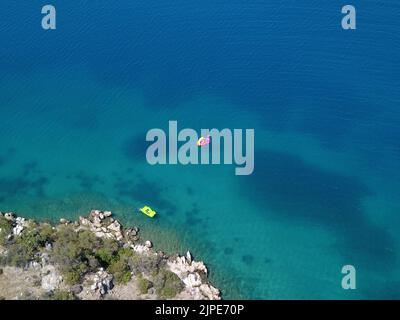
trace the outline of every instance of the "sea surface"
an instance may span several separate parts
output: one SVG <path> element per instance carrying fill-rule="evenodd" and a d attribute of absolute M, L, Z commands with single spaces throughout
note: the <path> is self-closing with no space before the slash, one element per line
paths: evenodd
<path fill-rule="evenodd" d="M 57 30 L 45 31 L 41 27 L 43 1 L 3 0 L 0 6 L 0 209 L 43 220 L 74 219 L 94 208 L 113 211 L 125 224 L 139 225 L 143 231 L 142 238 L 152 238 L 158 248 L 183 253 L 190 249 L 196 258 L 207 263 L 213 283 L 223 291 L 223 298 L 263 299 L 400 299 L 400 21 L 400 4 L 398 0 L 352 2 L 357 11 L 357 30 L 341 29 L 341 7 L 348 3 L 334 0 L 228 1 L 213 0 L 137 1 L 47 1 L 57 8 Z M 235 165 L 149 165 L 146 161 L 146 132 L 153 128 L 168 129 L 168 120 L 178 120 L 178 129 L 255 129 L 255 170 L 251 176 L 235 176 Z M 342 290 L 343 265 L 353 265 L 357 272 L 357 290 Z M 137 208 L 146 204 L 159 211 L 158 219 L 152 220 L 137 213 Z"/>

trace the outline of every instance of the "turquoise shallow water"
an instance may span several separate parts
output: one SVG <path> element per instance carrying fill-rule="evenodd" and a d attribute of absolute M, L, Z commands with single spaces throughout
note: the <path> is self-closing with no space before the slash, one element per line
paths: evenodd
<path fill-rule="evenodd" d="M 2 178 L 1 189 L 2 210 L 13 210 L 31 217 L 56 220 L 60 217 L 76 218 L 80 214 L 86 214 L 92 208 L 112 209 L 126 224 L 139 224 L 160 247 L 183 252 L 189 249 L 209 264 L 214 282 L 222 287 L 226 297 L 257 298 L 352 298 L 381 297 L 373 289 L 378 284 L 384 287 L 397 277 L 397 247 L 396 232 L 398 217 L 390 215 L 398 209 L 397 196 L 388 185 L 372 175 L 373 168 L 360 168 L 359 159 L 321 147 L 313 137 L 288 132 L 284 133 L 258 129 L 256 139 L 265 141 L 256 154 L 256 170 L 254 176 L 242 177 L 234 176 L 234 166 L 149 166 L 143 157 L 146 145 L 141 140 L 149 125 L 165 127 L 170 115 L 169 110 L 159 110 L 156 121 L 148 112 L 148 107 L 137 92 L 116 88 L 97 90 L 97 84 L 89 77 L 66 76 L 62 82 L 52 81 L 52 74 L 24 79 L 16 85 L 11 79 L 2 88 L 10 87 L 26 94 L 16 95 L 11 109 L 15 110 L 26 103 L 38 111 L 29 116 L 13 111 L 7 118 L 7 123 L 20 123 L 18 127 L 2 126 L 3 161 L 0 170 Z M 235 114 L 256 125 L 258 121 L 232 105 L 212 97 L 198 97 L 180 108 L 174 109 L 174 119 L 200 129 L 189 120 L 192 110 L 201 109 L 207 114 L 216 108 L 229 110 L 231 126 L 235 126 Z M 340 267 L 350 261 L 362 267 L 359 277 L 365 281 L 358 292 L 344 295 L 340 285 Z M 147 220 L 134 213 L 134 209 L 144 204 L 150 204 L 160 212 L 158 221 Z M 71 109 L 62 113 L 53 108 L 53 101 L 62 101 Z M 30 94 L 25 92 L 23 83 L 34 87 Z M 216 128 L 220 121 L 226 125 L 226 120 L 214 118 Z M 99 113 L 98 103 L 103 103 L 104 107 Z M 42 96 L 42 89 L 52 94 Z M 160 229 L 168 231 L 158 237 Z M 94 118 L 88 117 L 93 112 Z"/>
<path fill-rule="evenodd" d="M 385 24 L 375 25 L 372 13 L 364 15 L 356 35 L 343 34 L 336 27 L 337 3 L 310 4 L 294 8 L 292 2 L 247 5 L 235 0 L 228 9 L 222 4 L 205 3 L 200 8 L 193 4 L 167 5 L 153 3 L 138 5 L 122 1 L 123 12 L 101 0 L 96 6 L 84 4 L 81 11 L 64 3 L 55 3 L 59 11 L 59 28 L 53 33 L 43 33 L 34 17 L 39 1 L 24 7 L 19 1 L 0 5 L 12 13 L 0 22 L 0 31 L 6 45 L 1 52 L 0 95 L 0 211 L 12 210 L 22 215 L 43 219 L 76 218 L 94 208 L 111 210 L 127 224 L 138 224 L 158 247 L 182 253 L 189 249 L 209 265 L 212 281 L 222 289 L 225 298 L 284 299 L 322 299 L 399 298 L 400 269 L 399 250 L 400 168 L 398 92 L 398 65 L 394 58 L 399 52 L 399 37 L 391 31 L 400 6 L 390 0 L 386 7 L 365 0 L 363 12 L 377 12 L 385 18 Z M 255 173 L 250 176 L 235 176 L 232 165 L 188 166 L 177 165 L 151 166 L 145 162 L 145 134 L 151 127 L 167 129 L 169 120 L 178 120 L 178 128 L 255 128 Z M 357 268 L 357 291 L 341 290 L 341 266 L 351 264 Z M 153 221 L 134 213 L 134 209 L 147 203 L 159 211 L 159 219 Z M 21 24 L 11 27 L 11 20 L 18 14 L 23 16 Z M 157 12 L 159 20 L 149 19 Z M 303 15 L 313 17 L 304 22 Z"/>

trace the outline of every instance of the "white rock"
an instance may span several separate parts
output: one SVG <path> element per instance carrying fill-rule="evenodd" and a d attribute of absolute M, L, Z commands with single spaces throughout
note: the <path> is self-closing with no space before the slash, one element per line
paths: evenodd
<path fill-rule="evenodd" d="M 199 274 L 197 273 L 192 273 L 187 276 L 187 277 L 182 280 L 186 286 L 190 288 L 197 287 L 201 286 L 202 284 L 201 278 Z"/>
<path fill-rule="evenodd" d="M 15 220 L 15 223 L 23 225 L 25 221 L 25 218 L 21 217 L 17 217 Z"/>
<path fill-rule="evenodd" d="M 112 231 L 116 232 L 120 232 L 121 231 L 121 227 L 120 223 L 116 220 L 114 222 L 109 225 L 108 226 L 107 228 Z"/>
<path fill-rule="evenodd" d="M 80 216 L 79 219 L 80 224 L 84 226 L 87 226 L 91 224 L 89 220 Z"/>
<path fill-rule="evenodd" d="M 186 259 L 190 265 L 192 262 L 192 257 L 190 251 L 187 251 L 186 255 Z"/>
<path fill-rule="evenodd" d="M 21 234 L 24 229 L 24 227 L 22 225 L 18 224 L 13 228 L 13 235 L 18 236 Z"/>
<path fill-rule="evenodd" d="M 221 300 L 220 293 L 220 291 L 214 287 L 208 284 L 202 284 L 200 287 L 200 291 L 204 297 L 205 296 L 207 299 L 212 300 Z"/>
<path fill-rule="evenodd" d="M 50 261 L 49 254 L 47 253 L 42 253 L 41 256 L 41 262 L 42 266 L 46 266 L 48 265 Z"/>
<path fill-rule="evenodd" d="M 32 262 L 29 262 L 28 268 L 36 269 L 40 269 L 41 267 L 41 266 L 38 262 L 34 261 L 30 261 Z"/>
<path fill-rule="evenodd" d="M 150 249 L 150 247 L 151 249 L 153 245 L 151 241 L 147 240 L 146 242 L 145 240 L 145 246 Z"/>
<path fill-rule="evenodd" d="M 104 216 L 104 217 L 108 217 L 112 216 L 112 212 L 110 211 L 105 211 L 103 212 Z"/>
<path fill-rule="evenodd" d="M 126 230 L 126 233 L 130 236 L 136 236 L 137 235 L 137 231 L 134 229 L 130 229 Z"/>
<path fill-rule="evenodd" d="M 95 232 L 95 236 L 99 238 L 102 238 L 106 236 L 107 235 L 103 232 Z"/>
<path fill-rule="evenodd" d="M 110 233 L 105 233 L 105 238 L 112 239 L 115 237 Z"/>
<path fill-rule="evenodd" d="M 134 251 L 138 253 L 142 253 L 149 252 L 150 250 L 149 248 L 143 245 L 133 245 L 132 247 Z"/>
<path fill-rule="evenodd" d="M 15 221 L 15 214 L 11 212 L 6 213 L 4 214 L 4 218 L 5 218 L 10 221 Z"/>
<path fill-rule="evenodd" d="M 92 285 L 90 290 L 97 291 L 98 289 L 98 293 L 102 296 L 106 294 L 107 292 L 113 288 L 113 277 L 112 275 L 107 273 L 103 268 L 100 268 L 99 270 L 93 278 L 94 283 Z"/>
<path fill-rule="evenodd" d="M 93 225 L 96 227 L 100 227 L 102 226 L 100 217 L 99 216 L 95 216 L 93 220 Z"/>
<path fill-rule="evenodd" d="M 215 300 L 220 298 L 219 291 L 210 285 L 206 283 L 202 283 L 201 274 L 207 274 L 207 269 L 203 262 L 199 261 L 200 262 L 194 261 L 189 251 L 185 256 L 179 256 L 174 259 L 167 262 L 169 269 L 179 277 L 185 285 L 185 290 L 192 298 L 196 300 L 209 299 Z"/>
<path fill-rule="evenodd" d="M 98 216 L 100 213 L 100 211 L 98 210 L 92 210 L 90 214 L 92 217 Z"/>
<path fill-rule="evenodd" d="M 46 269 L 48 273 L 49 274 L 45 274 L 42 278 L 41 286 L 44 290 L 48 291 L 52 291 L 58 288 L 61 282 L 62 282 L 62 278 L 56 270 L 54 266 L 49 265 L 41 271 L 44 272 Z"/>

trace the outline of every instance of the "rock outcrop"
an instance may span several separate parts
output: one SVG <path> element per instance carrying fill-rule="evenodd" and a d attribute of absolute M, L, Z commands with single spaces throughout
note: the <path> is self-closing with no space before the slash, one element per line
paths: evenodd
<path fill-rule="evenodd" d="M 114 239 L 118 241 L 123 240 L 125 235 L 122 226 L 118 221 L 111 218 L 112 213 L 109 211 L 92 210 L 90 214 L 89 218 L 79 217 L 79 223 L 81 228 L 91 230 L 98 238 L 107 238 Z M 133 229 L 128 229 L 126 235 L 130 239 L 137 242 L 136 232 L 132 233 Z"/>
<path fill-rule="evenodd" d="M 203 262 L 199 261 L 199 262 L 193 260 L 192 256 L 188 250 L 186 256 L 179 256 L 172 260 L 168 260 L 168 265 L 171 271 L 178 275 L 178 276 L 182 281 L 185 285 L 185 290 L 187 294 L 191 297 L 196 300 L 201 300 L 205 299 L 212 300 L 221 300 L 220 291 L 211 285 L 207 282 L 203 282 L 202 278 L 206 278 L 208 271 L 206 267 Z M 206 277 L 202 277 L 203 274 Z"/>
<path fill-rule="evenodd" d="M 12 233 L 7 237 L 10 238 L 14 236 L 19 236 L 23 231 L 29 225 L 29 221 L 22 217 L 17 217 L 17 215 L 16 214 L 12 212 L 8 212 L 4 213 L 0 212 L 0 215 L 4 217 L 7 220 L 11 222 L 12 226 Z"/>
<path fill-rule="evenodd" d="M 42 267 L 41 271 L 42 275 L 41 284 L 42 289 L 43 289 L 48 292 L 53 291 L 59 288 L 60 285 L 63 280 L 61 276 L 57 270 L 55 266 L 49 265 L 47 265 Z"/>
<path fill-rule="evenodd" d="M 90 289 L 97 293 L 102 297 L 108 293 L 114 286 L 113 281 L 113 275 L 112 275 L 107 272 L 102 268 L 100 268 L 98 272 L 94 275 L 93 279 L 93 283 Z"/>

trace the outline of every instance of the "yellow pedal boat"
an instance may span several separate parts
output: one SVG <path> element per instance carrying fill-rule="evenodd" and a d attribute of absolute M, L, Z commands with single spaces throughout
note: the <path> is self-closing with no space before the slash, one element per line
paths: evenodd
<path fill-rule="evenodd" d="M 144 206 L 144 207 L 139 209 L 140 211 L 141 212 L 151 218 L 155 218 L 154 217 L 156 214 L 157 213 L 148 206 Z"/>

